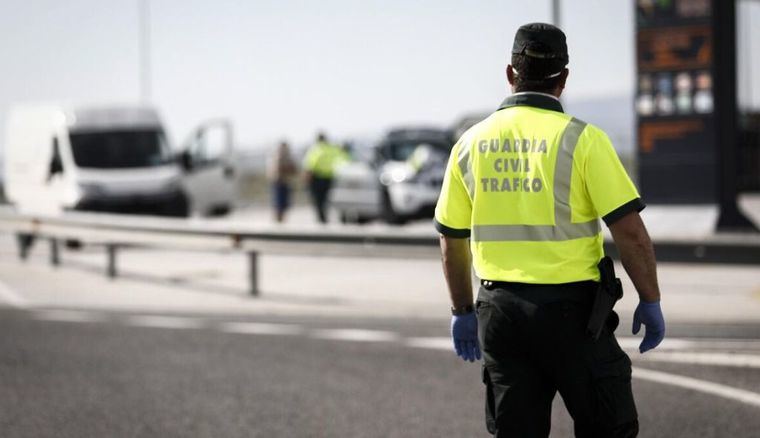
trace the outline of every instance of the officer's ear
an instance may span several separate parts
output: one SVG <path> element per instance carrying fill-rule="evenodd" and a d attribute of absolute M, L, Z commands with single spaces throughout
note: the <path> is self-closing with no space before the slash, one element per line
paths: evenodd
<path fill-rule="evenodd" d="M 515 77 L 513 68 L 511 64 L 510 63 L 507 67 L 506 71 L 508 82 L 511 86 L 514 86 L 514 81 Z"/>
<path fill-rule="evenodd" d="M 569 75 L 569 69 L 565 68 L 564 68 L 560 75 L 559 80 L 560 78 L 558 85 L 559 89 L 562 90 L 565 88 L 566 82 Z"/>

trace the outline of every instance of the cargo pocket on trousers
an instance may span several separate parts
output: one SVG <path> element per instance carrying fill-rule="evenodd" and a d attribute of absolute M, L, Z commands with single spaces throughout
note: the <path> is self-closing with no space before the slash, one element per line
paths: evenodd
<path fill-rule="evenodd" d="M 623 353 L 608 361 L 591 363 L 591 370 L 596 401 L 595 412 L 595 422 L 605 430 L 617 430 L 620 426 L 637 421 L 637 413 L 631 387 L 631 360 Z"/>
<path fill-rule="evenodd" d="M 485 408 L 485 419 L 486 427 L 489 433 L 493 434 L 496 432 L 495 417 L 495 400 L 493 388 L 487 368 L 483 365 L 482 370 L 482 381 L 486 387 Z"/>

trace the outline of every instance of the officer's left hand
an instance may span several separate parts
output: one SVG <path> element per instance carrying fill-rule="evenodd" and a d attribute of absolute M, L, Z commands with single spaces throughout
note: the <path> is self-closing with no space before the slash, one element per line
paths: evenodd
<path fill-rule="evenodd" d="M 659 301 L 653 302 L 647 302 L 641 301 L 634 312 L 632 332 L 635 336 L 639 331 L 642 324 L 646 327 L 644 337 L 639 348 L 641 354 L 656 347 L 661 343 L 665 335 L 665 323 Z"/>
<path fill-rule="evenodd" d="M 478 335 L 478 323 L 475 311 L 462 315 L 452 316 L 451 325 L 451 331 L 454 348 L 458 356 L 465 360 L 472 362 L 481 358 L 481 354 L 479 346 Z"/>

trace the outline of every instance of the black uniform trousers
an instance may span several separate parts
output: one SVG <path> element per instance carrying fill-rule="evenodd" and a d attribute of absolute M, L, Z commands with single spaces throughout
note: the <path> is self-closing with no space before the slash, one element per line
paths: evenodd
<path fill-rule="evenodd" d="M 316 211 L 318 220 L 321 223 L 327 223 L 327 207 L 328 197 L 332 184 L 332 178 L 327 178 L 312 176 L 309 185 L 310 192 L 312 199 L 312 201 Z"/>
<path fill-rule="evenodd" d="M 621 349 L 613 333 L 619 321 L 613 311 L 599 339 L 595 342 L 585 331 L 597 283 L 588 281 L 558 285 L 534 285 L 515 283 L 485 283 L 480 289 L 476 305 L 479 323 L 479 337 L 484 357 L 483 380 L 486 386 L 486 424 L 489 431 L 498 437 L 549 437 L 552 402 L 558 391 L 574 421 L 575 436 L 581 438 L 600 438 L 635 437 L 638 433 L 638 419 L 631 388 L 631 361 Z"/>

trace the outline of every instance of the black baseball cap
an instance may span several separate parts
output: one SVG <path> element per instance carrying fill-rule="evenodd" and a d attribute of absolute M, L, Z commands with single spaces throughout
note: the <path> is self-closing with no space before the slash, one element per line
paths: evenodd
<path fill-rule="evenodd" d="M 514 40 L 512 52 L 513 55 L 521 55 L 541 60 L 550 64 L 560 70 L 568 64 L 569 58 L 565 34 L 558 27 L 545 23 L 530 23 L 522 26 L 518 29 Z"/>

